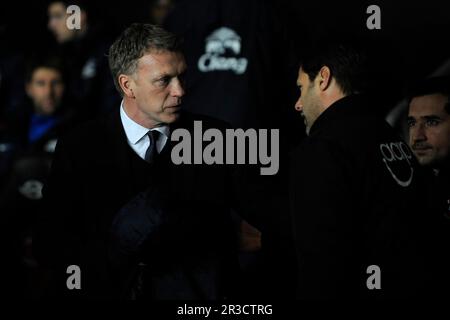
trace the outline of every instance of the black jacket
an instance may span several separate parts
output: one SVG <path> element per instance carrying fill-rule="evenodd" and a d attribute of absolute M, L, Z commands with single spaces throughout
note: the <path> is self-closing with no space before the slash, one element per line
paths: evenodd
<path fill-rule="evenodd" d="M 298 273 L 299 278 L 298 293 L 300 298 L 374 297 L 379 298 L 409 296 L 427 292 L 421 290 L 429 281 L 425 266 L 432 261 L 423 255 L 433 229 L 431 224 L 421 177 L 412 153 L 404 142 L 396 136 L 390 126 L 373 114 L 367 101 L 361 96 L 348 96 L 336 102 L 320 115 L 311 128 L 309 136 L 293 155 L 290 190 L 291 208 L 294 224 L 295 240 L 299 266 Z M 369 290 L 365 282 L 373 272 L 367 273 L 367 268 L 372 265 L 380 266 L 381 272 L 381 290 Z"/>
<path fill-rule="evenodd" d="M 157 161 L 150 166 L 137 156 L 128 145 L 118 110 L 107 118 L 87 124 L 58 141 L 51 174 L 47 184 L 44 188 L 44 196 L 48 209 L 48 216 L 41 222 L 36 235 L 37 254 L 41 262 L 45 262 L 57 269 L 56 287 L 65 294 L 91 298 L 107 298 L 128 297 L 129 282 L 137 264 L 143 259 L 151 270 L 152 298 L 175 299 L 179 298 L 188 299 L 194 298 L 217 299 L 227 295 L 235 269 L 234 235 L 230 227 L 229 214 L 230 195 L 234 189 L 229 186 L 228 166 L 173 165 L 169 158 L 172 144 L 169 140 Z M 169 202 L 171 211 L 166 211 L 163 215 L 172 214 L 176 223 L 169 225 L 167 235 L 159 237 L 159 245 L 150 240 L 144 257 L 134 256 L 132 251 L 123 252 L 121 246 L 115 246 L 118 234 L 113 227 L 113 221 L 118 221 L 123 210 L 130 212 L 130 203 L 153 190 L 164 196 L 154 198 L 166 207 Z M 66 267 L 73 264 L 79 265 L 82 273 L 82 290 L 69 291 L 66 287 Z M 183 114 L 180 119 L 171 129 L 181 127 L 192 131 L 194 119 L 203 120 L 203 128 L 224 126 L 207 118 L 196 118 L 189 114 Z M 178 282 L 168 283 L 181 274 L 194 274 L 187 283 L 182 279 Z M 157 289 L 166 280 L 164 292 Z M 166 229 L 156 228 L 158 232 L 164 233 Z M 186 286 L 195 286 L 195 290 L 188 290 Z M 129 259 L 123 259 L 123 254 L 130 255 Z M 137 219 L 143 219 L 136 210 Z M 215 273 L 207 273 L 214 269 Z"/>

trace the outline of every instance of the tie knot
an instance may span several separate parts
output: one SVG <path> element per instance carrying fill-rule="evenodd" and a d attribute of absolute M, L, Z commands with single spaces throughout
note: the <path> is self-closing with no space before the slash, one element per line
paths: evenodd
<path fill-rule="evenodd" d="M 148 134 L 151 143 L 158 140 L 160 133 L 158 130 L 152 130 L 148 131 L 147 136 Z"/>

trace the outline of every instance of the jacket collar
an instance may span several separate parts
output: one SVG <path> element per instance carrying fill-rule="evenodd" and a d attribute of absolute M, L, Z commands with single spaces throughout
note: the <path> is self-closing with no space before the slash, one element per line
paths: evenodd
<path fill-rule="evenodd" d="M 312 126 L 310 130 L 309 135 L 313 134 L 319 131 L 325 127 L 331 122 L 333 122 L 337 119 L 344 118 L 349 115 L 360 114 L 366 114 L 369 112 L 368 103 L 365 96 L 361 95 L 350 95 L 342 98 L 338 100 L 328 107 L 316 120 Z"/>

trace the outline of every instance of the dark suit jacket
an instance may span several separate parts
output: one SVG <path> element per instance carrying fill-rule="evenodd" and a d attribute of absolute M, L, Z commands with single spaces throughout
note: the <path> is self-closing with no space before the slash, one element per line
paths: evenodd
<path fill-rule="evenodd" d="M 168 287 L 157 281 L 171 276 L 171 270 L 182 273 L 194 270 L 202 276 L 202 268 L 210 270 L 213 263 L 216 274 L 212 278 L 195 280 L 195 276 L 190 278 L 189 284 L 173 284 L 173 289 L 158 296 L 158 291 L 151 296 L 158 298 L 219 298 L 227 293 L 221 283 L 230 283 L 228 279 L 233 274 L 234 256 L 234 236 L 230 229 L 229 213 L 230 191 L 228 166 L 173 165 L 169 158 L 172 144 L 170 140 L 149 172 L 151 176 L 147 184 L 138 181 L 147 173 L 140 174 L 133 167 L 133 157 L 137 157 L 128 145 L 118 110 L 106 118 L 86 124 L 58 141 L 50 178 L 44 189 L 44 196 L 48 209 L 48 215 L 36 230 L 36 252 L 40 261 L 48 263 L 57 270 L 55 279 L 56 287 L 70 295 L 92 298 L 106 298 L 127 297 L 127 283 L 135 269 L 135 257 L 130 257 L 131 264 L 127 265 L 127 260 L 111 260 L 111 231 L 112 223 L 121 208 L 147 190 L 155 190 L 166 199 L 160 203 L 170 203 L 172 212 L 176 212 L 176 228 L 170 228 L 169 236 L 159 237 L 158 244 L 151 240 L 146 256 L 146 262 L 156 277 L 153 282 L 155 287 Z M 66 267 L 73 264 L 79 265 L 81 269 L 82 290 L 69 291 L 66 287 Z M 183 114 L 180 119 L 171 129 L 182 127 L 192 131 L 194 119 L 203 120 L 203 128 L 214 127 L 223 127 L 223 124 L 204 118 L 197 118 L 189 114 Z M 190 239 L 193 233 L 197 234 L 196 240 L 208 244 L 200 247 L 193 242 L 181 243 L 182 239 Z M 192 284 L 196 289 L 177 295 Z M 211 281 L 215 282 L 211 289 Z M 205 236 L 199 236 L 203 231 Z"/>

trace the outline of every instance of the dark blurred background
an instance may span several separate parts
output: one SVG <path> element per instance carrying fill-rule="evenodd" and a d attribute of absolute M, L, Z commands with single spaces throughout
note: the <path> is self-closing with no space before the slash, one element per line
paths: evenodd
<path fill-rule="evenodd" d="M 279 0 L 273 2 L 273 14 L 278 16 L 280 21 L 287 26 L 291 39 L 300 50 L 305 39 L 314 38 L 329 31 L 346 30 L 359 34 L 369 40 L 376 55 L 383 83 L 380 95 L 384 97 L 386 111 L 394 106 L 402 96 L 405 83 L 428 76 L 444 65 L 449 58 L 448 33 L 450 29 L 449 5 L 447 1 L 432 0 L 412 2 L 408 1 L 360 1 L 356 2 L 344 1 L 321 1 Z M 0 55 L 13 52 L 20 54 L 34 51 L 38 49 L 52 46 L 56 43 L 47 27 L 48 20 L 47 7 L 51 1 L 38 0 L 34 1 L 2 1 L 0 5 Z M 93 20 L 101 22 L 109 35 L 113 37 L 132 22 L 150 22 L 150 8 L 153 1 L 130 0 L 123 2 L 112 3 L 108 1 L 88 1 Z M 381 30 L 367 30 L 366 21 L 369 15 L 366 11 L 367 7 L 374 4 L 381 8 Z M 180 1 L 173 0 L 172 4 L 185 3 L 201 6 L 202 0 Z"/>

